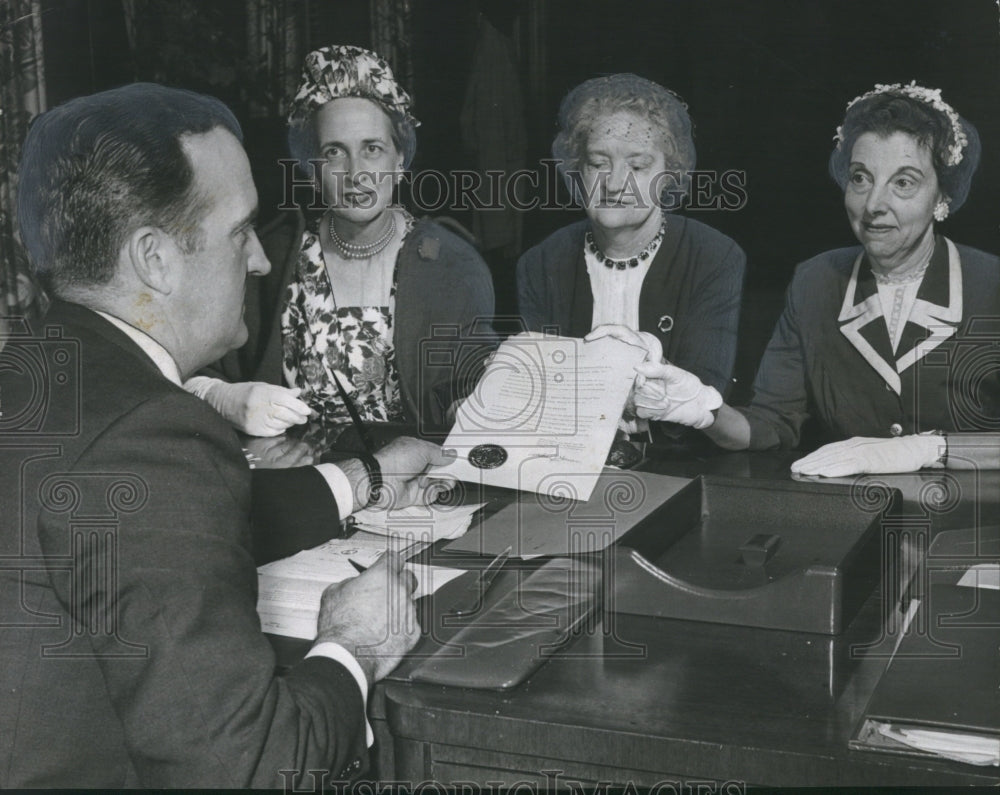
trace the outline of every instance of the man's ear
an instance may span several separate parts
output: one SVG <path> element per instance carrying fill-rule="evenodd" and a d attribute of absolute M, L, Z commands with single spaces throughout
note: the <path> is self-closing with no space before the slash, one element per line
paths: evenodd
<path fill-rule="evenodd" d="M 179 248 L 171 236 L 158 227 L 145 226 L 137 229 L 129 236 L 125 253 L 135 275 L 151 291 L 166 295 L 172 291 L 176 276 L 175 271 L 180 253 Z"/>

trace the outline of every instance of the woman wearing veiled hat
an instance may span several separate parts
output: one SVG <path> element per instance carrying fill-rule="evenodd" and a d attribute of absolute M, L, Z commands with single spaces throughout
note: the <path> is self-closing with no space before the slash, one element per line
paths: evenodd
<path fill-rule="evenodd" d="M 639 334 L 659 354 L 693 372 L 724 395 L 729 388 L 735 359 L 738 321 L 746 257 L 731 238 L 695 220 L 667 212 L 687 192 L 696 157 L 691 122 L 685 103 L 665 87 L 635 74 L 615 74 L 589 80 L 572 89 L 559 106 L 557 134 L 551 148 L 563 176 L 588 217 L 557 231 L 524 254 L 517 265 L 519 310 L 530 330 L 557 329 L 564 335 L 580 337 L 605 324 L 620 324 Z M 639 439 L 653 430 L 653 441 L 674 441 L 678 429 L 657 423 L 651 427 L 628 409 L 619 426 Z"/>
<path fill-rule="evenodd" d="M 204 381 L 195 388 L 234 423 L 257 436 L 279 433 L 315 412 L 324 423 L 349 423 L 338 380 L 366 421 L 419 423 L 423 426 L 445 424 L 450 403 L 468 392 L 490 347 L 490 319 L 495 308 L 490 272 L 472 245 L 431 220 L 417 220 L 393 201 L 396 187 L 415 152 L 417 120 L 410 113 L 410 97 L 394 80 L 390 66 L 375 54 L 358 46 L 327 46 L 306 55 L 301 84 L 288 112 L 289 145 L 302 173 L 312 179 L 326 210 L 308 225 L 302 217 L 286 251 L 268 251 L 280 279 L 280 307 L 263 333 L 254 378 L 288 388 Z"/>

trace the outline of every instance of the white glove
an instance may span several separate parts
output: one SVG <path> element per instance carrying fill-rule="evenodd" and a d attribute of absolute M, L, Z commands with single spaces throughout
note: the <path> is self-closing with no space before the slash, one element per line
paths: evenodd
<path fill-rule="evenodd" d="M 840 477 L 859 474 L 894 473 L 912 472 L 926 467 L 930 468 L 941 467 L 941 457 L 947 444 L 946 437 L 935 434 L 921 434 L 890 438 L 875 438 L 857 437 L 825 445 L 791 465 L 792 474 L 813 475 L 828 477 Z"/>
<path fill-rule="evenodd" d="M 585 336 L 585 341 L 592 341 L 606 337 L 612 337 L 646 350 L 646 362 L 658 363 L 663 361 L 662 345 L 659 339 L 651 333 L 633 330 L 623 325 L 605 324 L 597 327 Z M 626 434 L 644 433 L 649 431 L 648 423 L 644 418 L 636 416 L 636 407 L 634 401 L 635 389 L 643 384 L 643 376 L 637 375 L 633 389 L 628 396 L 623 416 L 618 423 L 618 429 Z"/>
<path fill-rule="evenodd" d="M 609 336 L 646 350 L 646 362 L 662 362 L 662 344 L 656 336 L 647 332 L 635 331 L 623 325 L 616 325 L 608 324 L 599 326 L 594 329 L 584 337 L 585 341 L 592 341 Z"/>
<path fill-rule="evenodd" d="M 650 419 L 673 422 L 698 429 L 705 429 L 715 422 L 714 410 L 720 408 L 723 402 L 722 397 L 714 387 L 704 385 L 695 375 L 676 366 L 664 363 L 644 362 L 635 367 L 639 375 L 633 395 L 637 416 Z"/>
<path fill-rule="evenodd" d="M 291 389 L 262 382 L 247 382 L 231 384 L 218 379 L 205 376 L 195 376 L 184 383 L 184 388 L 207 402 L 238 429 L 252 436 L 273 436 L 281 434 L 290 426 L 305 423 L 309 418 L 311 411 L 308 405 L 299 399 L 300 389 Z"/>

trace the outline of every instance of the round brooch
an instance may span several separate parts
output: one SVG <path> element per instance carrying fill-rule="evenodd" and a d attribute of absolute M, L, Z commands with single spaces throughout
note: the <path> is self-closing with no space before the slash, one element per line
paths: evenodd
<path fill-rule="evenodd" d="M 481 469 L 492 469 L 500 466 L 508 459 L 508 454 L 504 447 L 494 444 L 482 444 L 473 448 L 469 451 L 468 458 L 470 464 Z"/>

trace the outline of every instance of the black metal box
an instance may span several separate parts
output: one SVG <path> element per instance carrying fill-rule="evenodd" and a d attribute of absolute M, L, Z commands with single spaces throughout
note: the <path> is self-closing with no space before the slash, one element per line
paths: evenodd
<path fill-rule="evenodd" d="M 608 563 L 608 612 L 678 618 L 764 628 L 830 634 L 841 634 L 876 586 L 883 572 L 882 530 L 900 512 L 900 492 L 873 482 L 844 485 L 737 479 L 702 476 L 674 495 L 662 509 L 619 540 Z"/>

